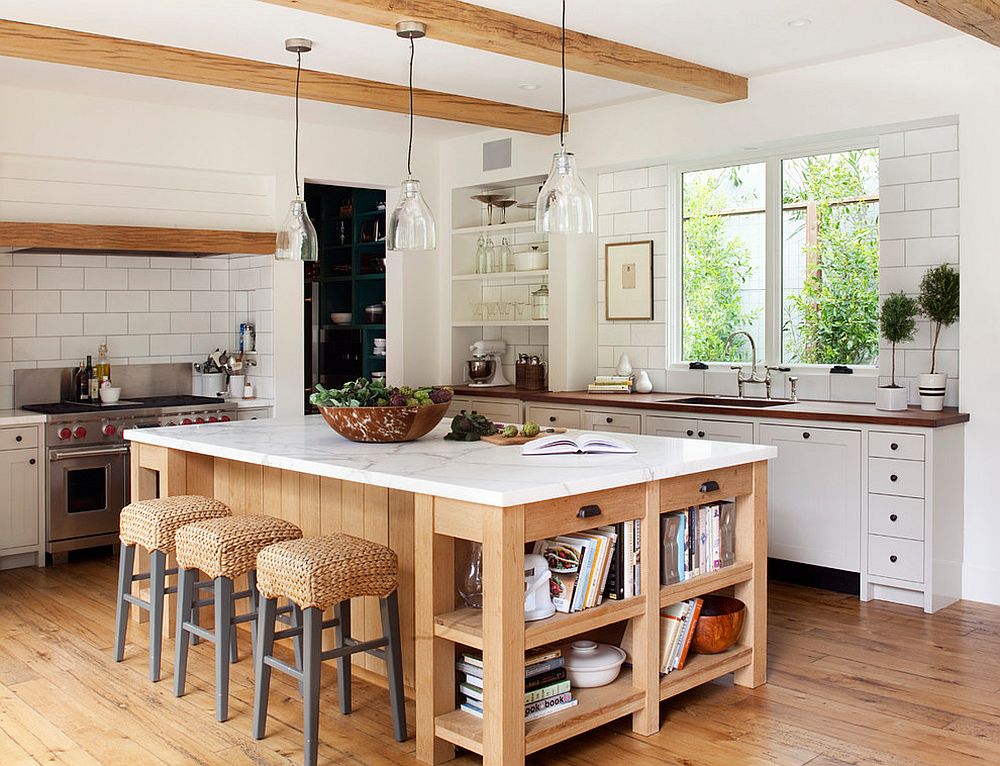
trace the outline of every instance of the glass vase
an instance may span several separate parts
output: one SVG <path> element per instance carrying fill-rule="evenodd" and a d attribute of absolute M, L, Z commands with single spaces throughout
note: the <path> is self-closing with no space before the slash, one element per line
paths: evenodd
<path fill-rule="evenodd" d="M 481 609 L 483 605 L 482 570 L 482 547 L 481 543 L 474 542 L 469 544 L 469 548 L 458 587 L 460 595 L 468 607 L 472 608 Z"/>

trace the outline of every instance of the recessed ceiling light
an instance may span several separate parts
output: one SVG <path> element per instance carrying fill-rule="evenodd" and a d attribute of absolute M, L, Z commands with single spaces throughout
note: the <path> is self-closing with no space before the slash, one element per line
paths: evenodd
<path fill-rule="evenodd" d="M 540 85 L 532 83 L 526 83 L 519 85 L 519 88 L 526 91 L 534 91 L 540 89 Z"/>
<path fill-rule="evenodd" d="M 813 20 L 806 18 L 798 18 L 787 22 L 787 26 L 794 28 L 802 28 L 807 26 L 811 24 Z"/>

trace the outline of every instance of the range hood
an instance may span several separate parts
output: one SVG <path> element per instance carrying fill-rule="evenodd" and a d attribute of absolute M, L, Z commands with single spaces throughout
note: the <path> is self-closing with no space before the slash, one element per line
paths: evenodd
<path fill-rule="evenodd" d="M 0 248 L 22 253 L 133 255 L 191 257 L 231 254 L 272 254 L 275 249 L 275 232 L 267 232 L 151 227 L 0 221 Z"/>

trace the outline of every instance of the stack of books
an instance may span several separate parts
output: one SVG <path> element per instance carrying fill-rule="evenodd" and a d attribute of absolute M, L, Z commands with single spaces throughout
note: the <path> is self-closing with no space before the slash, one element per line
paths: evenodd
<path fill-rule="evenodd" d="M 660 672 L 662 676 L 676 670 L 683 669 L 694 635 L 694 629 L 700 615 L 703 601 L 700 597 L 670 605 L 660 611 Z M 628 662 L 632 663 L 632 621 L 629 621 L 621 645 L 628 658 Z"/>
<path fill-rule="evenodd" d="M 595 528 L 592 530 L 536 541 L 532 552 L 546 557 L 552 577 L 551 588 L 553 604 L 557 611 L 566 613 L 578 611 L 601 604 L 604 598 L 622 599 L 639 593 L 639 574 L 638 555 L 640 540 L 638 520 Z"/>
<path fill-rule="evenodd" d="M 573 698 L 570 682 L 567 678 L 560 648 L 542 648 L 525 654 L 525 720 L 529 721 L 546 716 L 577 705 L 577 700 Z M 482 654 L 463 653 L 456 666 L 465 677 L 459 681 L 459 692 L 461 696 L 460 709 L 479 718 L 483 718 L 483 691 L 484 687 Z"/>
<path fill-rule="evenodd" d="M 688 510 L 664 514 L 661 518 L 662 551 L 661 558 L 661 580 L 663 585 L 669 585 L 718 570 L 735 563 L 735 505 L 731 500 L 719 503 L 689 508 Z"/>
<path fill-rule="evenodd" d="M 612 375 L 603 376 L 599 375 L 595 377 L 594 382 L 588 385 L 588 393 L 631 393 L 634 379 L 630 376 Z"/>

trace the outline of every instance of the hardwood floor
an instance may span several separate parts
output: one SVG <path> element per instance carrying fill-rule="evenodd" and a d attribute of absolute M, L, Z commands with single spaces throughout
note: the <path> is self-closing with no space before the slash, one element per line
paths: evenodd
<path fill-rule="evenodd" d="M 877 603 L 863 604 L 849 596 L 774 583 L 770 589 L 769 684 L 753 691 L 724 682 L 709 684 L 663 704 L 664 725 L 660 733 L 648 739 L 632 734 L 627 718 L 532 756 L 529 763 L 580 766 L 683 764 L 687 766 L 813 766 L 933 764 L 1000 764 L 1000 608 L 963 602 L 930 617 L 912 608 Z M 84 561 L 47 570 L 23 569 L 0 572 L 0 765 L 33 764 L 186 764 L 275 766 L 302 762 L 301 707 L 292 679 L 274 673 L 267 738 L 257 743 L 249 735 L 253 676 L 248 658 L 232 668 L 231 720 L 225 724 L 215 723 L 211 651 L 206 645 L 191 650 L 187 696 L 178 700 L 172 694 L 172 642 L 164 645 L 164 680 L 154 686 L 147 681 L 146 635 L 131 626 L 125 663 L 111 660 L 115 570 L 111 559 Z M 326 672 L 320 758 L 325 764 L 416 764 L 413 740 L 398 744 L 392 739 L 386 691 L 356 681 L 354 714 L 346 719 L 337 712 L 333 663 Z M 452 763 L 479 764 L 479 758 L 467 755 Z M 412 734 L 413 706 L 407 705 Z"/>

